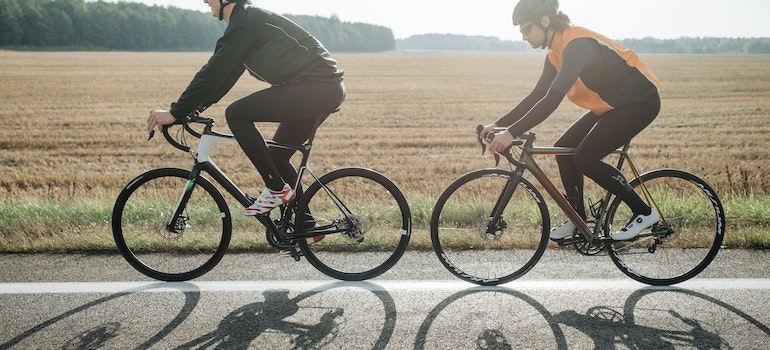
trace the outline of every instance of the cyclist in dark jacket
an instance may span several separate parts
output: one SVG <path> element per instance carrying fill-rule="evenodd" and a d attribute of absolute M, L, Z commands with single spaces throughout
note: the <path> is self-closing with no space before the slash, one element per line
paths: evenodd
<path fill-rule="evenodd" d="M 148 133 L 157 127 L 170 124 L 196 110 L 202 110 L 219 101 L 246 71 L 259 80 L 269 83 L 271 87 L 254 93 L 231 104 L 226 111 L 227 123 L 241 147 L 260 173 L 267 187 L 254 204 L 245 210 L 246 215 L 263 214 L 294 199 L 297 173 L 290 161 L 293 152 L 285 150 L 268 150 L 264 138 L 255 126 L 254 122 L 280 122 L 279 126 L 273 137 L 276 142 L 298 145 L 306 141 L 317 126 L 315 122 L 316 117 L 329 114 L 341 104 L 345 97 L 345 88 L 342 82 L 343 72 L 337 67 L 337 63 L 318 40 L 287 18 L 253 6 L 247 0 L 203 0 L 211 7 L 212 15 L 228 23 L 225 33 L 218 41 L 213 55 L 202 68 L 169 111 L 157 110 L 151 112 L 147 124 Z"/>
<path fill-rule="evenodd" d="M 581 217 L 586 218 L 583 195 L 583 174 L 623 200 L 633 211 L 632 219 L 627 226 L 611 235 L 614 240 L 632 239 L 659 220 L 658 214 L 630 187 L 622 173 L 614 167 L 603 162 L 603 158 L 632 139 L 656 118 L 660 110 L 659 81 L 636 54 L 599 34 L 572 24 L 567 16 L 559 10 L 558 0 L 520 0 L 514 9 L 513 24 L 519 26 L 524 40 L 534 47 L 549 48 L 542 74 L 533 91 L 507 114 L 481 132 L 479 140 L 497 126 L 509 126 L 508 131 L 498 134 L 490 145 L 490 152 L 501 152 L 510 147 L 514 139 L 545 120 L 558 106 L 565 96 L 588 111 L 557 140 L 556 146 L 577 148 L 573 157 L 561 156 L 557 159 L 566 196 Z M 550 238 L 556 240 L 571 236 L 577 227 L 568 221 L 551 232 Z"/>

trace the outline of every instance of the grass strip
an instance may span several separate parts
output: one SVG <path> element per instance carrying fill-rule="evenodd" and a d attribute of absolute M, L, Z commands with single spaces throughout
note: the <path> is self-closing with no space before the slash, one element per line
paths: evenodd
<path fill-rule="evenodd" d="M 43 199 L 6 199 L 0 203 L 0 253 L 64 252 L 81 251 L 112 251 L 116 250 L 112 236 L 111 223 L 112 201 L 94 199 L 86 200 L 62 201 Z M 740 194 L 734 193 L 726 195 L 722 199 L 726 214 L 728 226 L 723 246 L 730 248 L 770 249 L 770 195 Z M 435 201 L 433 197 L 417 194 L 410 198 L 414 231 L 410 246 L 413 249 L 430 249 L 429 223 Z M 264 237 L 264 229 L 252 219 L 233 214 L 234 221 L 233 239 L 231 246 L 231 250 L 258 250 L 269 249 Z M 556 208 L 551 208 L 551 214 L 559 213 Z M 237 208 L 233 208 L 233 213 L 237 214 Z"/>

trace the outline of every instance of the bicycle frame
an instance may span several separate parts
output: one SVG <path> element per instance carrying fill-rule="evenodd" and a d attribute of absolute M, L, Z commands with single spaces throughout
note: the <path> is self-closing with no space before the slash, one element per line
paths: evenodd
<path fill-rule="evenodd" d="M 529 171 L 561 209 L 570 221 L 576 225 L 577 229 L 586 241 L 591 242 L 597 239 L 609 241 L 610 237 L 601 237 L 601 224 L 613 194 L 608 191 L 604 198 L 595 218 L 597 223 L 592 232 L 585 220 L 581 217 L 535 161 L 534 156 L 569 156 L 574 155 L 576 149 L 563 147 L 533 147 L 535 135 L 530 133 L 522 136 L 521 153 L 518 160 L 513 158 L 510 152 L 505 156 L 508 161 L 515 166 L 514 175 L 508 182 L 493 211 L 493 218 L 489 227 L 496 227 L 505 205 L 512 197 L 525 171 Z M 640 188 L 645 201 L 655 210 L 659 210 L 652 197 L 642 181 L 639 173 L 628 152 L 630 146 L 627 144 L 611 153 L 619 155 L 618 162 L 616 168 L 620 170 L 625 162 L 628 165 L 633 175 L 640 183 Z"/>
<path fill-rule="evenodd" d="M 168 229 L 176 232 L 175 223 L 179 222 L 178 218 L 182 215 L 186 203 L 189 199 L 195 186 L 196 179 L 203 172 L 207 173 L 244 207 L 252 205 L 255 199 L 251 197 L 239 188 L 211 158 L 211 152 L 216 144 L 220 142 L 236 142 L 235 136 L 218 132 L 211 130 L 211 124 L 207 124 L 201 134 L 200 141 L 197 151 L 190 151 L 194 159 L 194 163 L 190 176 L 169 224 Z M 266 140 L 268 147 L 297 151 L 301 153 L 302 157 L 296 182 L 294 188 L 300 189 L 301 179 L 305 172 L 310 173 L 316 182 L 320 179 L 306 166 L 315 134 L 314 130 L 310 136 L 308 142 L 299 146 L 283 144 L 270 140 Z M 281 212 L 281 229 L 275 224 L 269 215 L 258 215 L 254 216 L 270 231 L 275 233 L 281 241 L 289 238 L 285 228 L 291 213 L 296 207 L 296 200 Z M 292 235 L 291 239 L 300 239 L 313 237 L 322 234 L 338 233 L 342 230 L 333 230 L 329 227 L 322 227 L 306 232 L 303 227 L 297 227 Z M 350 213 L 347 209 L 326 186 L 322 184 L 324 189 L 338 207 L 346 213 Z M 316 128 L 324 118 L 318 118 Z M 297 197 L 301 197 L 301 191 L 298 190 Z"/>

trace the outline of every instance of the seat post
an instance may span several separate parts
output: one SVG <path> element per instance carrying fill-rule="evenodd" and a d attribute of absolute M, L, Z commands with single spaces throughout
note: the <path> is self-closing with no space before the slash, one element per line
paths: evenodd
<path fill-rule="evenodd" d="M 320 126 L 328 117 L 330 115 L 339 111 L 339 109 L 330 112 L 326 112 L 320 113 L 316 116 L 314 122 L 314 126 L 306 144 L 308 146 L 312 146 L 313 141 L 317 130 Z"/>
<path fill-rule="evenodd" d="M 618 162 L 616 167 L 618 170 L 622 169 L 622 166 L 625 162 L 628 157 L 628 153 L 630 146 L 630 141 L 624 145 L 622 149 L 619 149 L 620 152 L 618 152 L 620 156 L 619 157 Z"/>

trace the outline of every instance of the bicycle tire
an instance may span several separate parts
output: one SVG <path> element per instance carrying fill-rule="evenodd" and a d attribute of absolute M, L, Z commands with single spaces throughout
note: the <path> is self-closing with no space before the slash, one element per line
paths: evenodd
<path fill-rule="evenodd" d="M 651 235 L 652 230 L 660 231 L 656 225 L 642 233 L 638 239 L 627 241 L 615 241 L 608 245 L 609 255 L 617 267 L 625 274 L 635 280 L 646 284 L 659 286 L 677 284 L 692 278 L 704 270 L 716 256 L 723 240 L 726 224 L 724 210 L 717 194 L 705 181 L 690 173 L 675 169 L 659 169 L 640 176 L 665 220 L 674 229 L 671 235 Z M 607 234 L 625 226 L 632 214 L 630 209 L 617 197 L 609 207 L 604 229 Z M 629 184 L 635 188 L 641 184 L 638 178 Z"/>
<path fill-rule="evenodd" d="M 406 251 L 411 235 L 411 213 L 408 203 L 400 189 L 385 176 L 372 170 L 361 168 L 343 168 L 331 172 L 322 176 L 308 187 L 299 200 L 298 205 L 297 217 L 304 217 L 306 212 L 310 212 L 317 227 L 325 227 L 334 226 L 343 228 L 347 225 L 351 225 L 349 232 L 326 235 L 321 241 L 310 244 L 305 240 L 298 241 L 303 254 L 316 269 L 330 277 L 347 281 L 358 281 L 375 278 L 393 267 Z M 331 193 L 352 213 L 352 221 L 345 220 L 347 214 L 331 201 Z"/>
<path fill-rule="evenodd" d="M 539 191 L 528 181 L 522 178 L 519 182 L 511 200 L 506 204 L 501 220 L 494 233 L 487 233 L 491 213 L 506 184 L 513 175 L 511 172 L 498 169 L 483 169 L 466 174 L 449 185 L 437 201 L 432 214 L 430 226 L 432 246 L 443 266 L 454 275 L 462 280 L 481 285 L 496 285 L 508 282 L 524 275 L 539 261 L 547 247 L 550 222 L 547 205 Z"/>
<path fill-rule="evenodd" d="M 200 176 L 196 178 L 191 198 L 186 202 L 184 227 L 179 233 L 169 232 L 167 226 L 191 175 L 189 170 L 173 168 L 162 168 L 148 171 L 135 178 L 122 190 L 116 201 L 112 215 L 112 226 L 114 239 L 120 252 L 127 262 L 139 272 L 149 277 L 164 281 L 184 281 L 200 277 L 217 265 L 226 252 L 230 241 L 232 226 L 230 213 L 225 199 L 211 182 Z"/>

